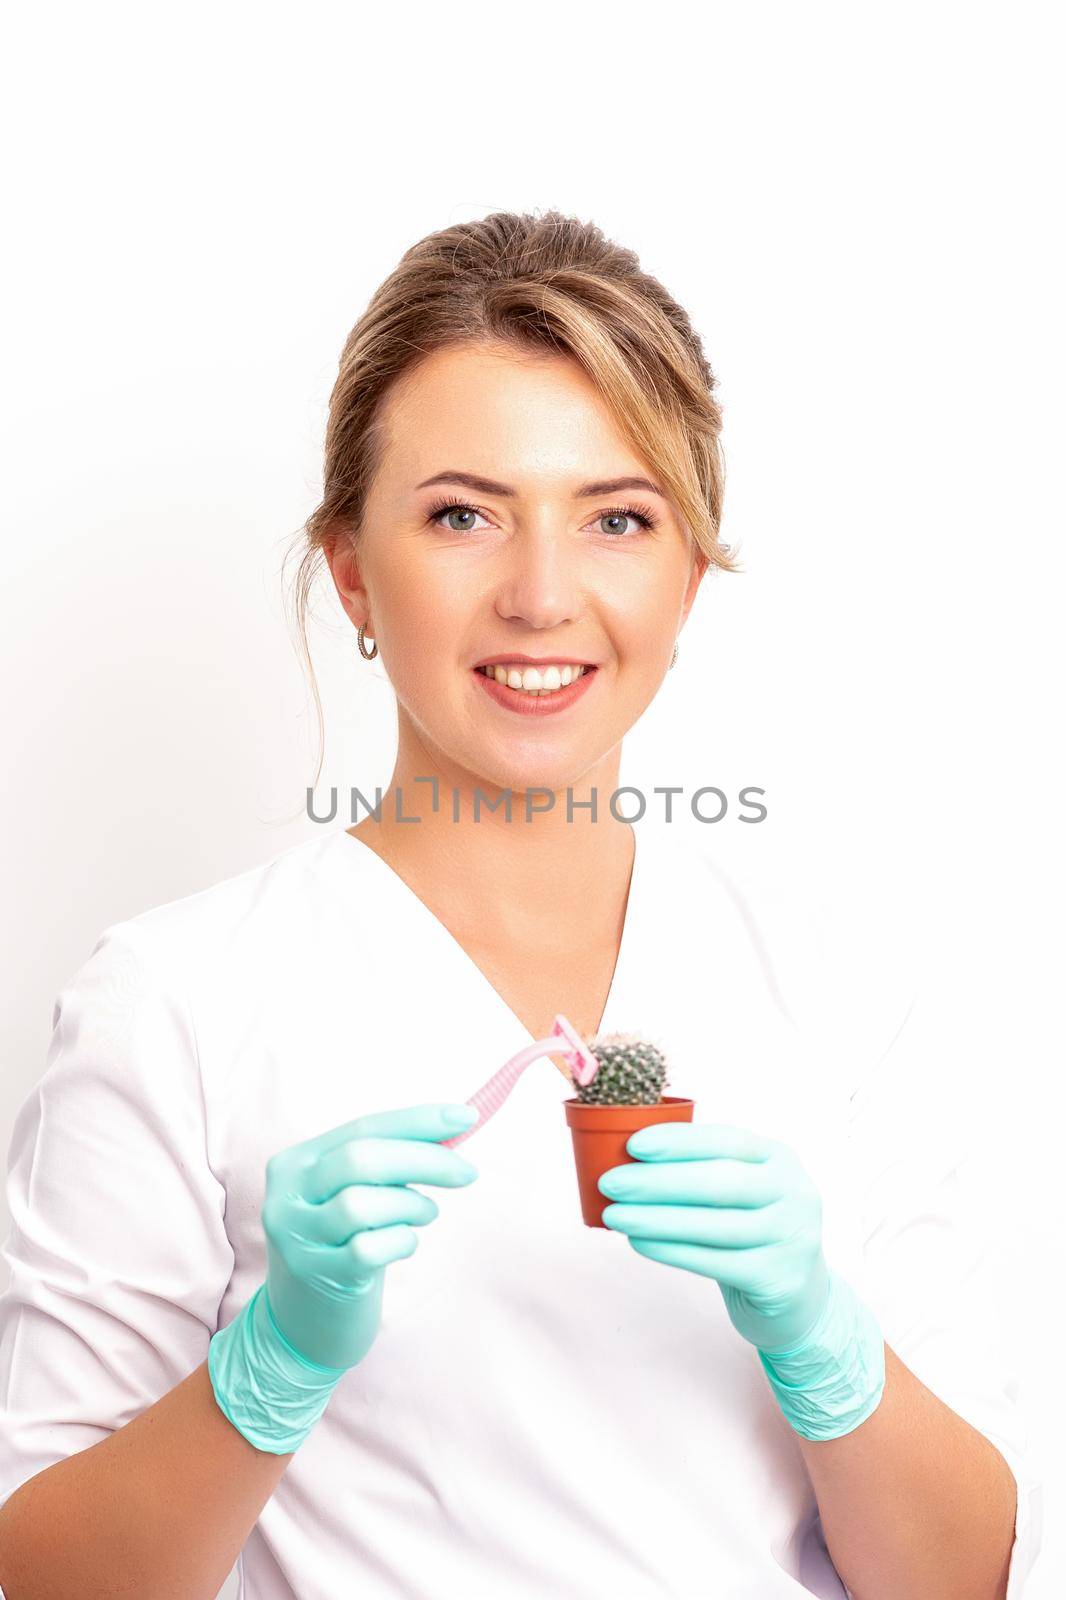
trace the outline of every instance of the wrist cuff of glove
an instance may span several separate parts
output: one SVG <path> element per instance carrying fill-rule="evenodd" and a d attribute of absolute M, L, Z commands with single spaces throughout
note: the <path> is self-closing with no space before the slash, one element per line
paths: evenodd
<path fill-rule="evenodd" d="M 885 1380 L 884 1343 L 878 1320 L 845 1279 L 830 1271 L 829 1293 L 821 1316 L 801 1346 L 792 1351 L 769 1354 L 759 1350 L 759 1358 L 783 1415 L 797 1433 L 813 1441 L 838 1437 L 853 1431 L 875 1410 L 882 1397 Z"/>
<path fill-rule="evenodd" d="M 211 1336 L 208 1352 L 208 1368 L 217 1403 L 225 1416 L 256 1448 L 276 1455 L 295 1451 L 320 1419 L 337 1384 L 347 1370 L 323 1367 L 300 1355 L 285 1339 L 272 1314 L 264 1282 L 234 1320 Z"/>

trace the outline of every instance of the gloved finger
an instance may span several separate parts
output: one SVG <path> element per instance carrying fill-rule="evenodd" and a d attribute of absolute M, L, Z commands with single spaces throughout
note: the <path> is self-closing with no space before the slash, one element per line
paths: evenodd
<path fill-rule="evenodd" d="M 757 1250 L 726 1250 L 694 1244 L 630 1237 L 629 1246 L 639 1254 L 668 1265 L 697 1273 L 743 1292 L 752 1292 L 761 1281 L 762 1271 L 761 1264 L 754 1259 L 758 1254 Z"/>
<path fill-rule="evenodd" d="M 621 1201 L 653 1202 L 704 1205 L 759 1207 L 770 1205 L 781 1197 L 782 1187 L 778 1165 L 774 1161 L 753 1162 L 721 1158 L 711 1160 L 630 1162 L 604 1172 L 598 1181 L 601 1192 Z"/>
<path fill-rule="evenodd" d="M 338 1247 L 338 1255 L 351 1261 L 355 1271 L 378 1268 L 413 1254 L 417 1247 L 418 1239 L 412 1228 L 404 1224 L 398 1224 L 394 1226 L 368 1230 L 355 1234 L 345 1245 Z"/>
<path fill-rule="evenodd" d="M 358 1137 L 396 1138 L 418 1140 L 435 1140 L 453 1136 L 458 1129 L 447 1124 L 443 1115 L 450 1109 L 468 1109 L 459 1102 L 444 1101 L 421 1103 L 406 1107 L 365 1114 L 291 1148 L 287 1153 L 320 1156 Z"/>
<path fill-rule="evenodd" d="M 315 1243 L 287 1233 L 270 1240 L 269 1248 L 277 1251 L 287 1270 L 309 1288 L 333 1298 L 340 1294 L 366 1291 L 373 1283 L 377 1270 L 393 1261 L 414 1254 L 418 1238 L 410 1225 L 399 1223 L 378 1228 L 358 1231 L 343 1243 L 336 1245 Z"/>
<path fill-rule="evenodd" d="M 380 1269 L 414 1254 L 418 1245 L 418 1234 L 404 1222 L 395 1222 L 393 1227 L 371 1227 L 351 1236 L 344 1245 L 310 1245 L 288 1238 L 279 1250 L 286 1267 L 308 1285 L 335 1298 L 336 1294 L 369 1294 Z"/>
<path fill-rule="evenodd" d="M 300 1192 L 311 1203 L 322 1203 L 348 1184 L 380 1184 L 428 1183 L 449 1187 L 463 1186 L 477 1176 L 477 1169 L 457 1152 L 442 1147 L 437 1143 L 404 1138 L 361 1137 L 351 1139 L 322 1155 L 301 1175 Z"/>
<path fill-rule="evenodd" d="M 310 1204 L 298 1199 L 288 1206 L 282 1216 L 281 1224 L 294 1237 L 311 1243 L 339 1245 L 345 1243 L 355 1232 L 404 1222 L 413 1225 L 426 1225 L 439 1215 L 439 1207 L 431 1197 L 407 1187 L 351 1184 L 322 1204 Z M 268 1208 L 264 1205 L 264 1228 L 268 1223 Z"/>
<path fill-rule="evenodd" d="M 629 1154 L 643 1160 L 677 1160 L 725 1157 L 746 1161 L 759 1162 L 767 1160 L 773 1152 L 775 1141 L 745 1128 L 723 1123 L 661 1122 L 639 1129 L 627 1139 L 626 1148 Z"/>
<path fill-rule="evenodd" d="M 743 1249 L 779 1242 L 782 1228 L 781 1216 L 772 1208 L 730 1210 L 688 1205 L 649 1205 L 613 1204 L 603 1209 L 602 1218 L 605 1225 L 634 1238 L 704 1245 L 722 1249 Z"/>

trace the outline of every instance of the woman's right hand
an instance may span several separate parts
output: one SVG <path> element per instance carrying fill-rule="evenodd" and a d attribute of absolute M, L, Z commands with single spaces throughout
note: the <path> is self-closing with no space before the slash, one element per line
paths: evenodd
<path fill-rule="evenodd" d="M 366 1356 L 379 1330 L 385 1268 L 389 1263 L 413 1254 L 418 1243 L 414 1229 L 435 1220 L 440 1210 L 432 1198 L 406 1186 L 418 1182 L 452 1188 L 466 1185 L 479 1175 L 470 1162 L 439 1143 L 476 1122 L 474 1108 L 447 1101 L 365 1115 L 272 1156 L 267 1163 L 262 1220 L 267 1241 L 266 1295 L 274 1322 L 288 1344 L 306 1360 L 328 1368 L 349 1368 Z M 467 1112 L 465 1121 L 447 1122 L 448 1111 Z"/>

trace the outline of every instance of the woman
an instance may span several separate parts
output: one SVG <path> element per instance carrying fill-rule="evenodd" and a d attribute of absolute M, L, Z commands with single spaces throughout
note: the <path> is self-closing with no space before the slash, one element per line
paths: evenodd
<path fill-rule="evenodd" d="M 11 1151 L 12 1273 L 0 1331 L 6 1391 L 0 1573 L 12 1599 L 77 1591 L 212 1596 L 241 1550 L 241 1594 L 250 1597 L 720 1595 L 999 1596 L 1016 1594 L 1034 1546 L 1014 1463 L 901 1362 L 881 1324 L 897 1325 L 921 1355 L 922 1315 L 903 1287 L 879 1283 L 863 1246 L 896 1217 L 884 1184 L 856 1211 L 837 1163 L 852 1105 L 792 1020 L 744 900 L 702 854 L 612 810 L 623 738 L 656 696 L 703 578 L 736 565 L 719 539 L 722 480 L 715 382 L 687 316 L 633 257 L 589 225 L 555 214 L 493 216 L 430 236 L 407 253 L 350 335 L 331 402 L 323 502 L 310 520 L 298 591 L 301 621 L 314 566 L 324 559 L 364 656 L 379 656 L 397 693 L 397 763 L 380 814 L 315 836 L 258 868 L 110 927 L 58 1001 L 48 1071 L 20 1114 Z M 648 1030 L 666 1047 L 673 1090 L 697 1100 L 697 1119 L 629 1142 L 630 1161 L 605 1178 L 607 1233 L 581 1226 L 561 1101 L 573 1092 L 561 1057 L 529 1068 L 508 1104 L 457 1150 L 463 1099 L 562 1011 L 584 1032 Z M 851 1133 L 883 1110 L 876 1083 L 859 1096 Z"/>

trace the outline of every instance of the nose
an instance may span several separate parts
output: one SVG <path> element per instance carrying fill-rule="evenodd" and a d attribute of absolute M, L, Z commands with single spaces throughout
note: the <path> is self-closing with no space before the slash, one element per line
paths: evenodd
<path fill-rule="evenodd" d="M 546 521 L 515 535 L 501 552 L 499 577 L 496 587 L 495 606 L 499 616 L 539 630 L 552 628 L 572 620 L 580 614 L 582 581 L 579 550 L 556 525 Z"/>

